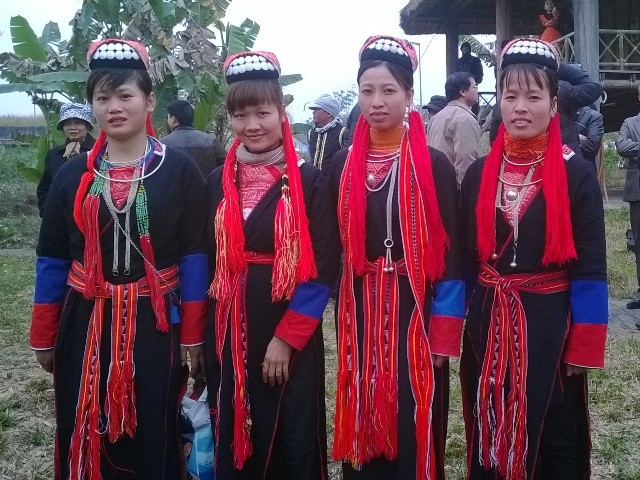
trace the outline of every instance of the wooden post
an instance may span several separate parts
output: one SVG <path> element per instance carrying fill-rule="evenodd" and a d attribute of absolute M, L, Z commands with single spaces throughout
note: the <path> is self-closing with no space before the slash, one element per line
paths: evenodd
<path fill-rule="evenodd" d="M 499 62 L 500 50 L 501 52 L 500 46 L 504 40 L 509 40 L 513 37 L 512 30 L 512 24 L 511 20 L 512 16 L 511 0 L 496 0 L 496 52 L 497 62 Z M 499 63 L 496 72 L 496 102 L 499 97 L 499 87 L 498 82 L 500 74 Z"/>
<path fill-rule="evenodd" d="M 584 69 L 595 82 L 599 81 L 599 0 L 581 0 L 573 2 L 574 14 L 575 40 L 575 54 L 576 62 L 580 63 Z"/>
<path fill-rule="evenodd" d="M 448 18 L 446 30 L 446 71 L 447 77 L 457 71 L 458 47 L 458 26 L 456 16 L 452 16 Z"/>

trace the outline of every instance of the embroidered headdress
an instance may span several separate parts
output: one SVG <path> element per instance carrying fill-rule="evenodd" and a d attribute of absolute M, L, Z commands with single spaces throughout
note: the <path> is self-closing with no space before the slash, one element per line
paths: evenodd
<path fill-rule="evenodd" d="M 356 468 L 381 455 L 393 460 L 397 455 L 397 393 L 396 368 L 398 274 L 406 274 L 410 282 L 416 306 L 412 313 L 407 340 L 411 386 L 416 402 L 416 470 L 418 479 L 433 478 L 433 472 L 430 409 L 433 396 L 433 371 L 426 333 L 423 307 L 426 293 L 444 273 L 448 239 L 440 216 L 431 162 L 422 120 L 415 108 L 411 108 L 408 117 L 408 127 L 401 140 L 397 167 L 398 201 L 404 259 L 393 263 L 389 249 L 386 257 L 370 261 L 366 258 L 366 159 L 370 138 L 370 125 L 361 114 L 355 130 L 353 144 L 347 158 L 341 179 L 338 202 L 338 216 L 344 253 L 344 268 L 341 285 L 338 324 L 340 339 L 333 457 L 353 464 Z M 370 378 L 373 360 L 363 359 L 362 374 L 358 365 L 356 318 L 353 278 L 363 276 L 370 279 L 372 269 L 381 285 L 394 285 L 388 321 L 379 324 L 381 359 L 375 361 L 376 367 L 386 372 L 387 380 L 374 381 Z M 419 63 L 415 50 L 409 42 L 395 37 L 377 35 L 368 38 L 360 50 L 359 62 L 382 61 L 399 66 L 412 75 Z M 380 321 L 368 317 L 366 321 L 375 323 Z M 367 295 L 375 296 L 372 291 L 366 287 Z"/>
<path fill-rule="evenodd" d="M 289 123 L 285 115 L 282 125 L 282 142 L 285 160 L 285 167 L 281 179 L 281 195 L 276 208 L 274 227 L 274 247 L 271 295 L 273 302 L 291 299 L 297 285 L 317 276 L 304 199 L 297 156 Z M 221 355 L 227 326 L 230 321 L 232 333 L 241 330 L 242 315 L 241 308 L 244 292 L 238 280 L 245 274 L 248 264 L 245 252 L 245 241 L 242 215 L 236 178 L 237 158 L 236 154 L 241 142 L 236 137 L 225 159 L 222 176 L 223 199 L 218 206 L 215 218 L 216 266 L 214 278 L 208 294 L 217 299 L 216 309 L 217 353 Z M 251 424 L 249 401 L 245 383 L 246 375 L 241 357 L 246 355 L 245 340 L 232 334 L 232 354 L 239 365 L 235 376 L 234 403 L 234 428 L 233 451 L 235 468 L 241 469 L 252 451 L 250 436 Z M 240 53 L 229 57 L 224 64 L 224 74 L 229 84 L 242 81 L 278 80 L 280 72 L 280 65 L 274 53 L 253 51 Z"/>

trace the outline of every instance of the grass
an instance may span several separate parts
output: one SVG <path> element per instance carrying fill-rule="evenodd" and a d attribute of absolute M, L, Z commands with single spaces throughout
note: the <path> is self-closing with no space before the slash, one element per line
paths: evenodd
<path fill-rule="evenodd" d="M 27 182 L 17 168 L 20 161 L 31 165 L 33 159 L 34 149 L 0 147 L 0 248 L 32 248 L 36 245 L 40 222 L 37 207 L 36 184 Z"/>
<path fill-rule="evenodd" d="M 610 296 L 614 298 L 628 298 L 632 297 L 638 288 L 636 272 L 635 257 L 632 252 L 627 251 L 626 242 L 626 231 L 629 227 L 629 210 L 626 203 L 624 207 L 615 209 L 605 210 L 605 226 L 607 241 L 607 251 L 608 285 Z"/>
<path fill-rule="evenodd" d="M 44 117 L 41 115 L 36 116 L 30 115 L 0 115 L 0 127 L 29 127 L 44 126 L 45 122 Z"/>

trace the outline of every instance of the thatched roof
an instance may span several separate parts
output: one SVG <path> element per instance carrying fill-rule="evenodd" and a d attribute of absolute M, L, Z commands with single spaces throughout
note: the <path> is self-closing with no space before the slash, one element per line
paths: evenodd
<path fill-rule="evenodd" d="M 412 0 L 400 11 L 400 26 L 407 35 L 432 34 L 446 34 L 447 24 L 454 18 L 457 22 L 459 35 L 496 34 L 496 0 Z M 539 34 L 541 29 L 538 16 L 541 12 L 544 1 L 538 0 L 513 0 L 511 4 L 512 30 L 514 35 L 522 35 Z"/>

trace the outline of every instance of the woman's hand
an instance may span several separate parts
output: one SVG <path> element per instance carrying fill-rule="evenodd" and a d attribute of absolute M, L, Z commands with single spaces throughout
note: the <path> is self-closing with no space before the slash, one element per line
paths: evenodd
<path fill-rule="evenodd" d="M 442 368 L 445 362 L 448 358 L 447 356 L 438 355 L 433 353 L 432 358 L 432 363 L 435 369 L 436 368 Z"/>
<path fill-rule="evenodd" d="M 35 353 L 36 359 L 40 365 L 45 371 L 49 373 L 53 373 L 53 361 L 54 357 L 53 348 L 48 350 L 36 350 Z"/>
<path fill-rule="evenodd" d="M 588 369 L 586 367 L 582 367 L 573 365 L 567 363 L 565 364 L 566 368 L 567 376 L 578 375 L 579 375 L 583 373 Z"/>
<path fill-rule="evenodd" d="M 262 377 L 264 382 L 269 383 L 272 387 L 276 384 L 281 385 L 289 379 L 289 363 L 293 347 L 283 340 L 274 336 L 268 345 L 262 365 Z"/>
<path fill-rule="evenodd" d="M 190 370 L 190 376 L 195 379 L 201 374 L 204 374 L 204 348 L 202 344 L 198 345 L 188 346 L 180 346 L 180 352 L 181 364 L 183 367 L 187 365 L 187 358 L 189 358 L 191 363 Z"/>

